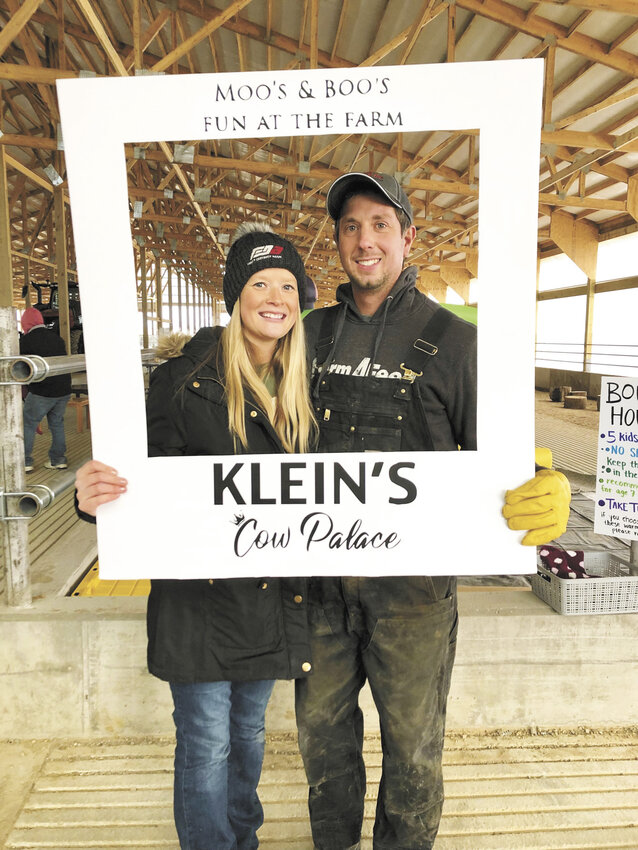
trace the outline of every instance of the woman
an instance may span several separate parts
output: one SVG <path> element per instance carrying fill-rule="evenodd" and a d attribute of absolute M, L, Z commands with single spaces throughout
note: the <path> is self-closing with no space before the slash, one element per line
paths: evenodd
<path fill-rule="evenodd" d="M 258 845 L 256 834 L 264 818 L 256 791 L 263 761 L 265 710 L 275 679 L 307 676 L 311 668 L 306 622 L 305 579 L 161 580 L 152 582 L 147 615 L 149 672 L 170 683 L 176 729 L 174 813 L 182 850 L 254 850 Z M 224 299 L 231 318 L 227 328 L 202 328 L 180 353 L 156 369 L 151 378 L 147 407 L 149 455 L 201 455 L 308 451 L 314 438 L 315 424 L 306 393 L 306 363 L 302 321 L 298 321 L 304 298 L 305 268 L 293 244 L 256 225 L 240 226 L 229 250 L 223 284 Z M 90 520 L 98 506 L 118 498 L 126 489 L 126 481 L 107 465 L 92 460 L 79 470 L 76 483 L 79 513 Z"/>

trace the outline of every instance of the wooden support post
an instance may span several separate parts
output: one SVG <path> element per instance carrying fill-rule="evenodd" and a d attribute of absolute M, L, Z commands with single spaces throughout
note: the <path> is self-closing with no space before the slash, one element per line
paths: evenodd
<path fill-rule="evenodd" d="M 540 260 L 540 252 L 537 251 L 536 279 L 536 288 L 535 311 L 535 350 L 536 348 L 536 344 L 538 341 L 538 310 L 539 300 L 538 296 L 540 291 L 540 271 L 541 267 Z"/>
<path fill-rule="evenodd" d="M 13 303 L 13 282 L 10 231 L 10 219 L 8 199 L 8 185 L 6 167 L 6 150 L 5 146 L 0 146 L 0 306 L 10 308 Z"/>
<path fill-rule="evenodd" d="M 69 308 L 66 229 L 65 206 L 62 186 L 56 186 L 54 191 L 55 237 L 56 275 L 58 287 L 59 333 L 65 343 L 67 354 L 71 354 Z"/>
<path fill-rule="evenodd" d="M 638 175 L 635 174 L 630 176 L 627 183 L 627 210 L 632 217 L 638 222 Z"/>
<path fill-rule="evenodd" d="M 136 70 L 143 68 L 143 57 L 141 41 L 141 32 L 142 28 L 141 23 L 141 7 L 140 0 L 133 0 L 133 8 L 132 12 L 133 24 L 133 37 L 134 59 L 134 66 Z"/>
<path fill-rule="evenodd" d="M 543 101 L 543 126 L 546 130 L 552 121 L 553 101 L 554 75 L 555 69 L 555 58 L 556 48 L 555 44 L 549 44 L 545 60 L 545 71 Z"/>
<path fill-rule="evenodd" d="M 143 339 L 142 348 L 146 350 L 149 346 L 148 321 L 148 302 L 147 293 L 146 270 L 146 251 L 144 246 L 140 246 L 139 252 L 140 260 L 140 284 L 143 320 Z"/>
<path fill-rule="evenodd" d="M 192 301 L 192 329 L 193 333 L 196 333 L 198 326 L 198 304 L 197 300 L 198 294 L 197 277 L 196 272 L 191 279 L 192 291 L 191 289 Z"/>
<path fill-rule="evenodd" d="M 182 276 L 181 271 L 177 271 L 177 285 L 178 295 L 177 299 L 178 315 L 178 320 L 177 324 L 180 331 L 185 332 L 185 327 L 182 318 Z"/>
<path fill-rule="evenodd" d="M 158 339 L 161 334 L 163 329 L 163 324 L 162 320 L 163 316 L 162 301 L 162 276 L 161 261 L 159 257 L 156 258 L 155 275 L 156 301 L 157 331 Z"/>
<path fill-rule="evenodd" d="M 26 292 L 24 301 L 24 305 L 25 309 L 31 306 L 31 297 L 30 274 L 31 263 L 29 258 L 24 258 L 24 284 L 26 288 Z"/>
<path fill-rule="evenodd" d="M 185 296 L 186 318 L 186 331 L 190 333 L 192 326 L 190 313 L 189 294 L 189 289 L 191 284 L 190 277 L 185 278 Z"/>
<path fill-rule="evenodd" d="M 0 488 L 5 492 L 22 492 L 25 484 L 22 403 L 20 387 L 16 385 L 0 386 Z M 18 339 L 15 310 L 13 306 L 13 283 L 5 148 L 0 145 L 0 356 L 18 355 Z M 7 520 L 1 523 L 2 533 L 5 585 L 5 597 L 8 605 L 14 607 L 27 607 L 32 603 L 28 539 L 28 523 L 24 520 Z"/>
<path fill-rule="evenodd" d="M 593 334 L 595 287 L 596 281 L 588 277 L 587 286 L 585 324 L 583 363 L 583 371 L 586 372 L 590 371 L 591 365 Z"/>
<path fill-rule="evenodd" d="M 67 69 L 67 60 L 65 38 L 65 29 L 64 0 L 57 0 L 57 38 L 58 60 L 58 67 L 62 69 Z"/>
<path fill-rule="evenodd" d="M 168 311 L 168 328 L 172 333 L 174 324 L 173 315 L 173 304 L 172 281 L 172 267 L 170 263 L 167 263 L 167 289 Z"/>
<path fill-rule="evenodd" d="M 448 7 L 447 36 L 447 61 L 448 63 L 456 61 L 455 60 L 456 28 L 456 7 L 455 3 L 450 3 Z"/>

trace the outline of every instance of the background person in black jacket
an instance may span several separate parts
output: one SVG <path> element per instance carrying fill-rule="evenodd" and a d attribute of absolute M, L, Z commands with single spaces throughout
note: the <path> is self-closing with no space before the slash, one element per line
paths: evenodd
<path fill-rule="evenodd" d="M 402 577 L 351 577 L 310 579 L 309 618 L 315 675 L 295 683 L 299 741 L 309 785 L 309 807 L 315 850 L 358 850 L 360 843 L 366 782 L 363 754 L 363 716 L 358 704 L 359 693 L 367 678 L 379 713 L 383 758 L 373 838 L 374 850 L 431 850 L 437 833 L 443 800 L 442 761 L 446 704 L 455 652 L 457 627 L 456 577 L 428 574 L 427 547 L 423 552 L 422 574 Z M 312 370 L 311 395 L 320 430 L 319 451 L 451 451 L 476 449 L 476 330 L 416 290 L 417 268 L 404 266 L 416 234 L 411 203 L 394 177 L 386 174 L 347 173 L 334 181 L 327 194 L 326 207 L 335 224 L 335 238 L 348 281 L 337 288 L 337 306 L 311 312 L 305 321 Z M 569 484 L 563 475 L 546 469 L 509 496 L 508 515 L 512 528 L 531 529 L 522 542 L 532 544 L 547 542 L 565 529 L 569 508 Z M 428 352 L 415 362 L 417 339 Z M 424 515 L 424 542 L 432 531 Z"/>
<path fill-rule="evenodd" d="M 305 578 L 194 580 L 153 580 L 148 605 L 148 663 L 151 673 L 171 683 L 177 737 L 174 792 L 175 820 L 182 850 L 254 850 L 263 815 L 257 792 L 264 751 L 264 715 L 275 679 L 307 676 L 311 669 L 307 630 Z M 149 455 L 201 455 L 308 451 L 313 438 L 314 421 L 307 394 L 304 333 L 299 313 L 305 297 L 305 270 L 299 254 L 289 241 L 249 224 L 238 230 L 228 256 L 222 290 L 231 319 L 227 328 L 202 328 L 177 357 L 156 368 L 151 378 L 147 407 Z M 98 506 L 119 497 L 127 484 L 108 466 L 92 460 L 78 472 L 76 485 L 80 514 L 94 516 Z"/>
<path fill-rule="evenodd" d="M 67 374 L 50 377 L 29 385 L 29 391 L 24 401 L 23 412 L 25 454 L 25 471 L 30 472 L 34 469 L 33 448 L 36 431 L 41 420 L 46 416 L 52 440 L 49 452 L 49 460 L 43 465 L 50 469 L 67 469 L 64 416 L 71 392 L 71 376 Z M 67 354 L 65 343 L 59 335 L 44 326 L 42 314 L 35 307 L 28 307 L 20 318 L 23 331 L 19 346 L 21 354 L 36 354 L 46 358 L 50 356 L 63 356 Z"/>

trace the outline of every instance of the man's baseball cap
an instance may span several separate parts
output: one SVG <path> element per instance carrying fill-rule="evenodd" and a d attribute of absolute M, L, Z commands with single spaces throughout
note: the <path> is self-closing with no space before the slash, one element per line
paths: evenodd
<path fill-rule="evenodd" d="M 356 188 L 362 189 L 369 188 L 377 191 L 384 195 L 395 208 L 400 209 L 408 218 L 411 225 L 413 221 L 414 215 L 409 199 L 394 176 L 388 174 L 375 172 L 350 172 L 336 179 L 329 188 L 326 199 L 326 207 L 329 214 L 334 221 L 339 219 L 345 196 Z"/>

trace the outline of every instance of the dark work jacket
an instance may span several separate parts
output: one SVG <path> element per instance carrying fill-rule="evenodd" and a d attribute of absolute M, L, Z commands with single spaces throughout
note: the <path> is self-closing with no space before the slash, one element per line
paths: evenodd
<path fill-rule="evenodd" d="M 20 353 L 25 355 L 34 354 L 45 358 L 55 356 L 63 356 L 67 354 L 65 343 L 59 335 L 52 330 L 43 326 L 37 326 L 21 336 L 19 345 Z M 35 395 L 50 398 L 59 398 L 71 394 L 72 379 L 70 373 L 46 378 L 42 381 L 29 384 L 29 392 Z"/>
<path fill-rule="evenodd" d="M 476 327 L 450 313 L 448 324 L 437 341 L 438 353 L 428 358 L 413 386 L 403 380 L 401 364 L 408 361 L 410 350 L 418 338 L 428 339 L 428 322 L 440 307 L 416 288 L 417 268 L 408 267 L 402 272 L 391 291 L 373 316 L 363 316 L 358 309 L 349 283 L 337 288 L 337 305 L 313 311 L 304 320 L 309 355 L 313 400 L 321 431 L 320 450 L 339 451 L 437 451 L 476 450 L 477 369 L 476 364 Z M 323 363 L 316 363 L 320 337 L 324 333 L 323 318 L 330 313 L 335 315 L 332 345 Z"/>
<path fill-rule="evenodd" d="M 290 679 L 307 675 L 310 661 L 307 626 L 306 597 L 306 578 L 256 578 L 247 579 L 153 580 L 147 608 L 148 666 L 151 673 L 163 680 L 182 682 L 233 680 Z M 234 454 L 233 440 L 228 430 L 226 401 L 216 355 L 221 328 L 203 328 L 184 348 L 181 355 L 162 364 L 152 373 L 147 405 L 149 456 Z M 250 454 L 284 452 L 276 433 L 261 410 L 246 400 L 246 429 Z M 216 350 L 205 366 L 198 366 L 211 350 Z M 275 563 L 269 572 L 277 573 Z M 211 551 L 211 564 L 216 556 Z"/>

